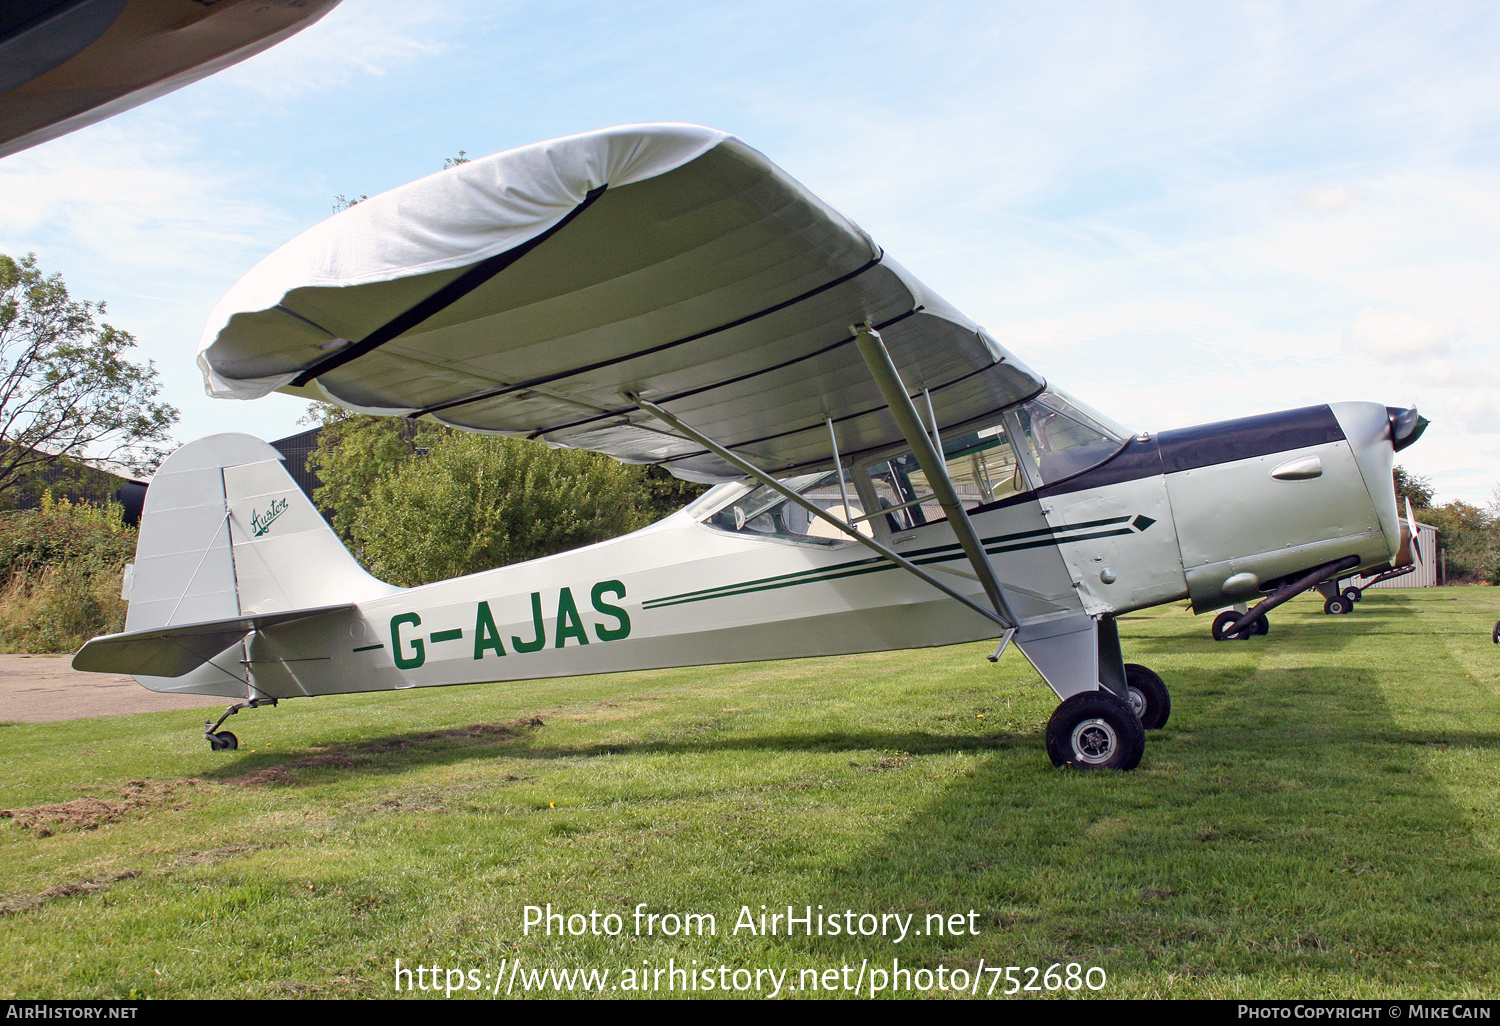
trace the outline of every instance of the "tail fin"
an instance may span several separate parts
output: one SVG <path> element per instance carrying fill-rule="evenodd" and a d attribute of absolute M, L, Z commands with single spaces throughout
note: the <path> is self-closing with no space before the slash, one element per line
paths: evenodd
<path fill-rule="evenodd" d="M 126 632 L 349 603 L 399 591 L 364 572 L 281 465 L 281 455 L 265 442 L 245 434 L 218 434 L 183 445 L 162 464 L 147 492 L 133 574 L 129 587 Z"/>

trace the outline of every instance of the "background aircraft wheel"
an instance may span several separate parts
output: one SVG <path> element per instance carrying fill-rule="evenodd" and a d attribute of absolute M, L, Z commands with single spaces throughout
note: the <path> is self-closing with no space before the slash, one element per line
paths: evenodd
<path fill-rule="evenodd" d="M 1347 601 L 1343 596 L 1336 596 L 1326 600 L 1324 610 L 1325 614 L 1344 614 L 1350 612 L 1352 608 L 1352 604 Z"/>
<path fill-rule="evenodd" d="M 1048 755 L 1056 766 L 1069 766 L 1076 769 L 1109 769 L 1130 770 L 1137 766 L 1144 752 L 1145 734 L 1140 721 L 1127 703 L 1107 691 L 1099 690 L 1075 695 L 1060 705 L 1049 720 L 1046 737 Z"/>
<path fill-rule="evenodd" d="M 1351 587 L 1346 589 L 1342 593 L 1342 597 L 1352 605 L 1361 600 L 1362 594 L 1359 589 Z"/>
<path fill-rule="evenodd" d="M 223 731 L 216 734 L 211 734 L 209 738 L 212 750 L 218 751 L 223 750 L 236 750 L 238 746 L 237 737 L 229 731 Z"/>
<path fill-rule="evenodd" d="M 1147 667 L 1137 664 L 1125 664 L 1125 672 L 1131 707 L 1136 714 L 1145 730 L 1159 729 L 1167 723 L 1171 708 L 1169 692 L 1162 678 Z"/>
<path fill-rule="evenodd" d="M 1497 620 L 1492 635 L 1492 639 L 1496 644 L 1500 644 L 1500 620 Z"/>
<path fill-rule="evenodd" d="M 1213 638 L 1219 641 L 1231 639 L 1243 640 L 1248 639 L 1253 631 L 1253 627 L 1236 634 L 1229 633 L 1227 629 L 1238 620 L 1241 614 L 1231 610 L 1226 610 L 1217 615 L 1213 622 L 1212 631 Z"/>
<path fill-rule="evenodd" d="M 1269 625 L 1268 618 L 1263 615 L 1257 618 L 1251 628 L 1251 634 L 1258 636 L 1263 636 L 1268 634 L 1269 630 Z"/>

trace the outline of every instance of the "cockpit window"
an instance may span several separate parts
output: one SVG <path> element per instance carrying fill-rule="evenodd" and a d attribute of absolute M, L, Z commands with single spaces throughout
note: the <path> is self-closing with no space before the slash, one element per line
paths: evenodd
<path fill-rule="evenodd" d="M 1028 468 L 1041 484 L 1048 484 L 1077 474 L 1109 459 L 1126 443 L 1126 435 L 1118 426 L 1061 393 L 1045 392 L 1039 397 L 1016 408 L 1015 414 L 1025 443 L 1022 447 L 1028 462 Z"/>
<path fill-rule="evenodd" d="M 749 536 L 766 536 L 831 545 L 849 539 L 835 528 L 768 486 L 754 486 L 747 481 L 735 495 L 730 499 L 701 521 L 706 526 Z M 849 517 L 857 520 L 862 514 L 854 488 L 845 474 L 845 489 L 841 491 L 837 473 L 831 470 L 782 480 L 782 484 L 840 519 L 845 521 L 844 490 L 848 493 L 850 502 Z M 868 523 L 857 525 L 866 536 L 871 534 Z"/>

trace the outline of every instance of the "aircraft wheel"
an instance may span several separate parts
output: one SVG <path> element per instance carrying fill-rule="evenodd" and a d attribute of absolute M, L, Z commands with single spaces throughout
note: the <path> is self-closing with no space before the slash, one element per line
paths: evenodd
<path fill-rule="evenodd" d="M 1238 620 L 1241 614 L 1231 610 L 1226 610 L 1217 615 L 1212 626 L 1212 635 L 1214 639 L 1219 641 L 1232 639 L 1243 640 L 1248 639 L 1254 631 L 1253 627 L 1236 634 L 1229 633 L 1227 629 Z"/>
<path fill-rule="evenodd" d="M 229 731 L 223 731 L 209 736 L 211 749 L 216 751 L 229 750 L 236 750 L 238 746 L 237 737 Z"/>
<path fill-rule="evenodd" d="M 1269 630 L 1269 625 L 1268 618 L 1263 615 L 1256 618 L 1250 633 L 1257 636 L 1263 636 L 1268 634 Z"/>
<path fill-rule="evenodd" d="M 1497 620 L 1492 635 L 1492 639 L 1496 644 L 1500 644 L 1500 620 Z"/>
<path fill-rule="evenodd" d="M 1342 593 L 1342 597 L 1352 605 L 1358 602 L 1362 599 L 1362 594 L 1360 590 L 1352 587 L 1345 589 Z"/>
<path fill-rule="evenodd" d="M 1169 692 L 1162 678 L 1147 667 L 1137 664 L 1125 664 L 1125 672 L 1130 704 L 1145 730 L 1159 729 L 1165 725 L 1170 714 L 1171 705 Z"/>
<path fill-rule="evenodd" d="M 1342 595 L 1330 598 L 1325 601 L 1324 612 L 1331 615 L 1344 614 L 1350 612 L 1352 608 L 1352 604 L 1347 601 Z"/>
<path fill-rule="evenodd" d="M 1145 734 L 1141 722 L 1128 704 L 1107 691 L 1099 690 L 1075 695 L 1060 705 L 1049 720 L 1046 737 L 1047 752 L 1054 765 L 1086 770 L 1101 769 L 1131 770 L 1137 766 L 1144 752 Z"/>

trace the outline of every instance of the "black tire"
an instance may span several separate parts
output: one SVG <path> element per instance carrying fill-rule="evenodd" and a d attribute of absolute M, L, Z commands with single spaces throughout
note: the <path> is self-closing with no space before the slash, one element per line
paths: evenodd
<path fill-rule="evenodd" d="M 1238 640 L 1247 640 L 1253 631 L 1253 626 L 1233 635 L 1227 631 L 1242 615 L 1232 610 L 1225 610 L 1216 616 L 1212 626 L 1212 635 L 1215 640 L 1220 641 L 1233 639 Z"/>
<path fill-rule="evenodd" d="M 1171 707 L 1170 694 L 1162 678 L 1147 667 L 1137 664 L 1125 664 L 1126 680 L 1132 708 L 1136 713 L 1144 730 L 1157 730 L 1165 725 L 1170 715 Z"/>
<path fill-rule="evenodd" d="M 1351 587 L 1345 589 L 1342 593 L 1342 597 L 1350 603 L 1351 607 L 1362 599 L 1362 593 L 1358 588 Z"/>
<path fill-rule="evenodd" d="M 1325 614 L 1333 615 L 1344 614 L 1350 612 L 1352 606 L 1342 595 L 1328 598 L 1325 602 L 1324 610 Z"/>
<path fill-rule="evenodd" d="M 1266 636 L 1269 632 L 1269 622 L 1267 616 L 1261 615 L 1254 622 L 1251 633 L 1256 636 Z"/>
<path fill-rule="evenodd" d="M 1137 766 L 1144 752 L 1145 734 L 1140 721 L 1127 703 L 1107 691 L 1099 690 L 1074 695 L 1055 710 L 1047 726 L 1046 742 L 1048 754 L 1054 765 L 1084 770 L 1103 769 L 1131 770 Z"/>
<path fill-rule="evenodd" d="M 236 750 L 238 746 L 237 737 L 229 731 L 223 731 L 209 736 L 211 749 L 216 751 L 229 750 Z"/>
<path fill-rule="evenodd" d="M 1497 620 L 1493 630 L 1492 639 L 1496 644 L 1500 644 L 1500 620 Z"/>

